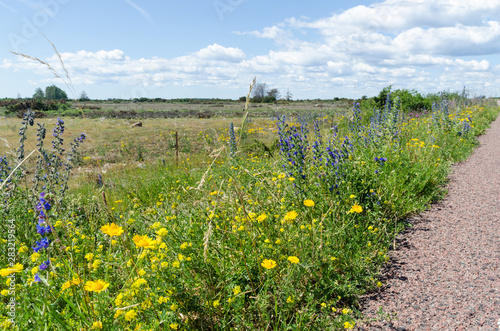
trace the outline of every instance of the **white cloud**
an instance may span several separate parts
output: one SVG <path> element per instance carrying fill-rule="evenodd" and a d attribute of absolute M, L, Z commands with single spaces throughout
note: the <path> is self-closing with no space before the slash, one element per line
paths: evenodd
<path fill-rule="evenodd" d="M 199 51 L 194 56 L 202 59 L 231 62 L 239 62 L 245 58 L 245 54 L 242 50 L 238 48 L 226 47 L 221 46 L 217 44 L 213 44 Z"/>

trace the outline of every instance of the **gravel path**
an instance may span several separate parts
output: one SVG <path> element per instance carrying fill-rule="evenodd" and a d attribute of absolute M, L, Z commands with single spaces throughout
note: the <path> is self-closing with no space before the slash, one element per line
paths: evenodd
<path fill-rule="evenodd" d="M 398 237 L 398 247 L 391 255 L 391 264 L 384 274 L 383 287 L 380 292 L 370 295 L 363 304 L 363 310 L 366 315 L 374 317 L 381 305 L 386 313 L 397 312 L 397 320 L 390 322 L 378 322 L 356 327 L 357 330 L 500 330 L 498 323 L 500 319 L 500 116 L 479 140 L 481 144 L 466 162 L 455 165 L 450 180 L 448 195 L 444 200 L 432 206 L 430 210 L 411 219 L 413 227 Z"/>

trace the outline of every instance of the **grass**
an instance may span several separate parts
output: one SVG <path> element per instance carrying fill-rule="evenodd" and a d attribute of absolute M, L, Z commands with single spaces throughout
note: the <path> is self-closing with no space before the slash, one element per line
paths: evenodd
<path fill-rule="evenodd" d="M 380 291 L 384 285 L 377 279 L 397 233 L 404 227 L 404 218 L 426 208 L 442 195 L 451 164 L 467 159 L 476 144 L 476 138 L 498 114 L 498 107 L 481 103 L 466 105 L 464 100 L 424 116 L 409 118 L 394 108 L 387 108 L 371 121 L 366 116 L 374 111 L 356 109 L 345 116 L 319 117 L 303 113 L 277 121 L 258 118 L 242 123 L 242 118 L 143 120 L 143 128 L 133 128 L 124 120 L 67 119 L 63 137 L 75 137 L 84 130 L 88 137 L 73 154 L 77 164 L 72 170 L 69 191 L 64 191 L 66 159 L 54 136 L 54 147 L 47 141 L 42 148 L 36 145 L 36 132 L 27 131 L 25 151 L 38 150 L 37 157 L 28 160 L 1 192 L 3 204 L 0 214 L 7 221 L 0 225 L 4 234 L 14 229 L 4 241 L 15 245 L 2 245 L 0 275 L 15 275 L 0 284 L 2 327 L 14 329 L 192 330 L 247 329 L 257 330 L 349 329 L 364 321 L 358 306 L 360 296 L 370 291 Z M 12 147 L 19 138 L 18 124 L 7 118 L 2 133 Z M 235 141 L 238 151 L 231 155 L 229 125 L 231 121 L 236 128 Z M 15 326 L 8 319 L 10 297 L 16 297 Z M 175 152 L 174 131 L 180 134 L 179 160 Z M 1 161 L 0 179 L 13 171 Z M 36 224 L 51 228 L 50 233 L 36 234 Z M 43 237 L 51 240 L 49 245 L 34 252 L 31 247 L 41 247 Z M 40 123 L 53 128 L 56 120 L 42 119 Z M 63 146 L 70 151 L 67 138 Z M 332 119 L 338 130 L 331 129 Z"/>

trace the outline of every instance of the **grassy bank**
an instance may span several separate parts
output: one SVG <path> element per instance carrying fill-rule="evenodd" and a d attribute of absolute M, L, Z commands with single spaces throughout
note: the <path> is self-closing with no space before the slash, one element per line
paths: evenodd
<path fill-rule="evenodd" d="M 362 294 L 382 288 L 378 275 L 388 256 L 395 234 L 404 226 L 404 218 L 423 209 L 443 194 L 451 164 L 467 159 L 476 144 L 476 138 L 498 114 L 498 106 L 488 105 L 485 100 L 463 100 L 458 103 L 443 102 L 426 114 L 408 115 L 389 105 L 378 111 L 356 107 L 350 113 L 333 117 L 299 116 L 249 122 L 228 118 L 209 129 L 192 127 L 181 145 L 196 146 L 177 155 L 171 128 L 161 128 L 159 123 L 147 122 L 148 126 L 159 128 L 146 136 L 135 129 L 98 128 L 99 124 L 71 147 L 61 140 L 71 130 L 74 136 L 83 129 L 57 121 L 53 137 L 48 132 L 44 146 L 36 145 L 35 134 L 24 144 L 40 151 L 32 156 L 39 159 L 30 173 L 16 172 L 11 183 L 4 182 L 13 169 L 1 162 L 3 217 L 2 232 L 7 234 L 1 258 L 1 276 L 15 275 L 14 287 L 2 282 L 3 304 L 0 309 L 4 327 L 9 327 L 9 299 L 14 295 L 18 304 L 13 329 L 102 329 L 106 330 L 215 329 L 299 330 L 304 329 L 350 329 L 363 317 L 357 311 L 358 299 Z M 68 151 L 81 168 L 74 172 L 79 180 L 66 191 L 66 157 Z M 14 242 L 15 252 L 9 261 L 9 244 Z M 118 140 L 120 134 L 128 135 L 129 141 Z M 116 164 L 115 169 L 105 168 L 103 163 Z M 35 184 L 22 178 L 35 178 Z"/>

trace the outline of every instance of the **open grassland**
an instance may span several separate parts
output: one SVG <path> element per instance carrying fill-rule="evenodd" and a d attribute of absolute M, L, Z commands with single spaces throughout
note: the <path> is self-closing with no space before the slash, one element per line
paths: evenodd
<path fill-rule="evenodd" d="M 2 327 L 14 329 L 113 330 L 258 330 L 351 329 L 363 317 L 357 310 L 358 298 L 368 291 L 376 291 L 385 285 L 377 279 L 396 235 L 404 226 L 405 217 L 421 210 L 441 196 L 451 164 L 464 160 L 476 146 L 476 138 L 498 114 L 498 106 L 483 100 L 466 100 L 437 104 L 431 113 L 409 116 L 390 106 L 378 111 L 359 109 L 333 115 L 301 112 L 285 118 L 232 118 L 143 120 L 142 128 L 130 128 L 132 122 L 120 119 L 41 119 L 48 132 L 28 126 L 31 119 L 26 116 L 19 135 L 19 123 L 12 119 L 3 120 L 0 133 L 14 147 L 21 136 L 25 145 L 0 162 L 2 205 L 0 214 L 5 221 L 0 226 L 4 235 L 1 262 Z M 17 304 L 12 325 L 9 304 L 13 296 Z M 7 179 L 14 169 L 34 149 L 34 153 Z"/>

